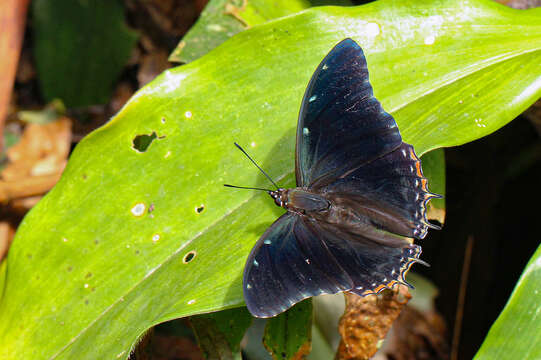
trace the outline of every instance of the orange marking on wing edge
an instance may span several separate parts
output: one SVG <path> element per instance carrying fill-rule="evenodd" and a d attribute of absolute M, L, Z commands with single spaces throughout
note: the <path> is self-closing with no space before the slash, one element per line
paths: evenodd
<path fill-rule="evenodd" d="M 423 176 L 421 168 L 421 164 L 420 161 L 417 161 L 416 164 L 417 175 L 420 177 L 424 177 Z"/>
<path fill-rule="evenodd" d="M 427 185 L 427 179 L 421 179 L 422 187 L 423 190 L 427 192 L 428 192 Z"/>
<path fill-rule="evenodd" d="M 394 280 L 391 280 L 391 281 L 385 284 L 381 284 L 375 288 L 371 290 L 367 290 L 364 292 L 362 294 L 363 297 L 368 295 L 377 294 L 387 288 L 390 289 L 392 289 L 397 283 L 398 285 L 398 281 Z"/>
<path fill-rule="evenodd" d="M 413 148 L 410 148 L 410 158 L 413 160 L 419 160 L 414 151 Z"/>

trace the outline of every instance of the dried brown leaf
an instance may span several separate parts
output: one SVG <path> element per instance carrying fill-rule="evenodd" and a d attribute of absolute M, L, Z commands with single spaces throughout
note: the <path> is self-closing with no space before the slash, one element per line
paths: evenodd
<path fill-rule="evenodd" d="M 7 155 L 9 162 L 0 174 L 0 201 L 3 201 L 42 194 L 49 190 L 58 180 L 66 164 L 70 149 L 71 141 L 71 120 L 66 117 L 61 117 L 56 121 L 46 124 L 30 124 L 26 126 L 19 142 L 8 150 Z"/>
<path fill-rule="evenodd" d="M 346 310 L 339 323 L 339 331 L 342 337 L 337 354 L 337 359 L 341 360 L 368 359 L 373 356 L 381 345 L 386 334 L 389 330 L 402 309 L 407 303 L 411 297 L 407 288 L 401 285 L 395 290 L 386 290 L 378 295 L 374 295 L 363 297 L 350 293 L 346 293 Z"/>

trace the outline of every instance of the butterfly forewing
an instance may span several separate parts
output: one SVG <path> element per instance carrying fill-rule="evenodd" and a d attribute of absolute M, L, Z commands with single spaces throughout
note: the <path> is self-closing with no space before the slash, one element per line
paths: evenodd
<path fill-rule="evenodd" d="M 333 48 L 320 64 L 311 79 L 302 101 L 297 130 L 296 157 L 296 170 L 297 186 L 314 186 L 316 181 L 323 184 L 326 179 L 335 177 L 339 172 L 343 173 L 381 156 L 397 148 L 402 142 L 400 134 L 393 118 L 385 112 L 373 94 L 372 88 L 368 80 L 367 64 L 361 48 L 351 39 L 345 39 Z"/>

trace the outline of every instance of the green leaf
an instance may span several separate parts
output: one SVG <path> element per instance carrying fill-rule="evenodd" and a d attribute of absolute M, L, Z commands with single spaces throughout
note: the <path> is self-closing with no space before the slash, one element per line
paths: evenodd
<path fill-rule="evenodd" d="M 238 8 L 237 16 L 242 22 L 249 26 L 253 26 L 264 23 L 270 20 L 296 13 L 313 6 L 329 5 L 352 6 L 351 2 L 347 0 L 292 0 L 250 0 L 245 2 L 244 6 Z"/>
<path fill-rule="evenodd" d="M 245 333 L 252 321 L 252 317 L 245 307 L 244 307 L 191 317 L 190 321 L 200 347 L 205 355 L 206 359 L 232 360 L 235 359 L 241 360 L 240 343 Z"/>
<path fill-rule="evenodd" d="M 136 42 L 136 34 L 125 27 L 124 18 L 124 10 L 120 1 L 35 0 L 33 4 L 34 45 L 35 49 L 34 55 L 41 90 L 47 101 L 59 98 L 69 107 L 77 107 L 105 103 L 109 100 L 115 83 L 131 53 L 132 49 Z"/>
<path fill-rule="evenodd" d="M 479 351 L 475 356 L 475 360 L 492 359 L 541 359 L 541 323 L 540 319 L 541 313 L 541 245 L 530 260 L 527 265 L 503 311 L 491 328 Z"/>
<path fill-rule="evenodd" d="M 311 346 L 312 314 L 312 302 L 310 298 L 297 304 L 288 310 L 277 316 L 268 320 L 266 326 L 263 341 L 265 346 L 275 360 L 280 359 L 301 359 L 310 352 Z"/>
<path fill-rule="evenodd" d="M 423 174 L 430 180 L 428 186 L 430 191 L 445 197 L 445 164 L 444 149 L 437 149 L 426 153 L 421 157 Z M 445 220 L 445 198 L 434 198 L 428 203 L 427 210 L 427 218 L 430 219 L 436 220 L 441 224 L 443 224 Z"/>
<path fill-rule="evenodd" d="M 4 260 L 0 261 L 0 299 L 2 298 L 4 289 L 5 287 L 6 273 L 7 267 L 7 263 L 6 259 L 2 259 Z"/>
<path fill-rule="evenodd" d="M 232 36 L 248 27 L 254 26 L 279 17 L 290 15 L 313 6 L 328 5 L 337 5 L 350 6 L 351 2 L 346 0 L 250 0 L 210 0 L 196 23 L 183 38 L 169 57 L 169 61 L 173 62 L 188 63 L 204 55 L 225 41 Z"/>
<path fill-rule="evenodd" d="M 245 29 L 245 27 L 241 22 L 226 11 L 226 5 L 241 6 L 243 0 L 210 0 L 200 15 L 197 21 L 174 49 L 169 58 L 170 62 L 188 63 L 204 55 L 214 48 L 221 44 L 232 36 Z"/>
<path fill-rule="evenodd" d="M 223 188 L 223 182 L 266 187 L 268 182 L 233 145 L 234 140 L 244 146 L 282 186 L 294 186 L 295 127 L 302 95 L 317 64 L 335 44 L 347 36 L 357 40 L 364 49 L 375 94 L 396 119 L 405 141 L 414 145 L 418 155 L 439 147 L 458 145 L 486 135 L 506 124 L 541 95 L 541 9 L 518 11 L 488 1 L 384 0 L 357 7 L 318 7 L 243 31 L 195 62 L 167 71 L 137 93 L 110 122 L 81 141 L 74 151 L 60 181 L 24 219 L 9 252 L 4 294 L 0 302 L 0 359 L 37 358 L 126 358 L 137 338 L 153 325 L 176 318 L 242 306 L 242 270 L 250 249 L 273 220 L 282 213 L 264 193 Z M 132 148 L 134 137 L 155 132 L 157 136 L 143 153 Z"/>

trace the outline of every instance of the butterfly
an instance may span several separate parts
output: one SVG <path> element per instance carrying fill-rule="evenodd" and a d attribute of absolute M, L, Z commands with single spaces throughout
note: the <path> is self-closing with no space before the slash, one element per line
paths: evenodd
<path fill-rule="evenodd" d="M 366 60 L 360 45 L 348 38 L 338 43 L 319 64 L 309 83 L 302 101 L 296 135 L 295 168 L 297 188 L 268 190 L 275 203 L 288 211 L 272 224 L 255 244 L 247 260 L 243 276 L 243 289 L 245 302 L 252 315 L 265 318 L 275 316 L 302 300 L 312 296 L 348 291 L 363 296 L 374 294 L 398 284 L 406 284 L 405 275 L 413 263 L 420 262 L 421 247 L 410 242 L 407 238 L 425 238 L 428 228 L 440 229 L 426 220 L 426 207 L 429 200 L 440 196 L 430 192 L 422 172 L 421 163 L 412 146 L 403 142 L 395 120 L 385 111 L 374 95 L 369 80 Z"/>

